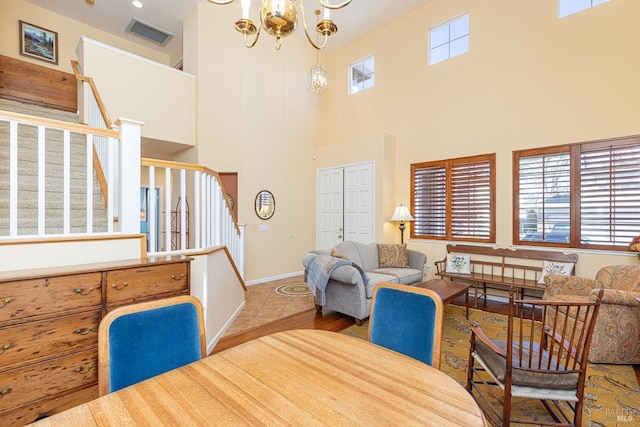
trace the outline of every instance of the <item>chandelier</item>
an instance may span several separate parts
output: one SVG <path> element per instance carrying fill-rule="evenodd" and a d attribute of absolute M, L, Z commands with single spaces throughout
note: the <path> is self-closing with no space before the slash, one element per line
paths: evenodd
<path fill-rule="evenodd" d="M 249 19 L 250 0 L 241 0 L 242 16 L 235 24 L 235 29 L 243 35 L 245 47 L 251 48 L 255 46 L 263 29 L 269 34 L 276 38 L 275 49 L 280 50 L 282 39 L 294 33 L 298 22 L 295 0 L 262 0 L 260 8 L 260 21 L 258 27 Z M 337 27 L 330 17 L 330 10 L 340 9 L 348 5 L 353 0 L 346 0 L 334 5 L 328 3 L 328 0 L 316 0 L 324 9 L 323 19 L 316 24 L 316 32 L 324 38 L 322 43 L 315 42 L 308 31 L 305 19 L 303 0 L 298 0 L 305 34 L 310 44 L 319 51 L 327 46 L 328 37 L 337 31 Z M 208 0 L 209 2 L 220 5 L 230 4 L 235 0 Z M 251 42 L 248 36 L 256 35 Z"/>
<path fill-rule="evenodd" d="M 328 83 L 327 71 L 319 62 L 319 50 L 316 50 L 316 64 L 312 66 L 309 72 L 308 77 L 308 90 L 313 93 L 322 93 L 327 89 Z M 315 9 L 316 20 L 319 20 L 320 11 Z M 316 34 L 316 38 L 318 37 Z"/>

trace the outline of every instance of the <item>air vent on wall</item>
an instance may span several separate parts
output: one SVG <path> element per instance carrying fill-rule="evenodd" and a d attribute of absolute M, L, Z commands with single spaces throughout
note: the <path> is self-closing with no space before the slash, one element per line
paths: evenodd
<path fill-rule="evenodd" d="M 134 34 L 160 45 L 164 46 L 170 41 L 173 36 L 173 34 L 167 32 L 150 25 L 146 23 L 133 18 L 129 24 L 126 30 L 129 33 Z"/>

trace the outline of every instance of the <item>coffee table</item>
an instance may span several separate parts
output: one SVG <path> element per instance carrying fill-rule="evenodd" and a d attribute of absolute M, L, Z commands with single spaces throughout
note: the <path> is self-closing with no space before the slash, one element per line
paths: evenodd
<path fill-rule="evenodd" d="M 425 282 L 420 283 L 415 286 L 432 290 L 438 294 L 441 297 L 443 304 L 448 304 L 456 298 L 464 294 L 465 295 L 466 317 L 467 321 L 469 318 L 469 289 L 471 285 L 466 283 L 436 279 L 432 279 Z"/>

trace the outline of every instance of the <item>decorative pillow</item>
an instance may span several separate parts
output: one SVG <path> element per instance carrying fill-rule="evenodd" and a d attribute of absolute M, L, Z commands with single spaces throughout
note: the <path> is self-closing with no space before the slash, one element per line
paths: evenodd
<path fill-rule="evenodd" d="M 377 244 L 378 248 L 379 268 L 409 268 L 408 259 L 408 255 L 406 247 L 406 244 Z"/>
<path fill-rule="evenodd" d="M 347 260 L 349 260 L 349 258 L 344 254 L 334 249 L 332 249 L 330 253 L 331 256 Z"/>
<path fill-rule="evenodd" d="M 470 274 L 470 255 L 458 254 L 451 253 L 447 255 L 446 271 L 447 273 L 464 274 Z"/>
<path fill-rule="evenodd" d="M 574 263 L 564 263 L 547 261 L 543 261 L 543 266 L 541 274 L 538 283 L 543 285 L 545 284 L 544 279 L 545 275 L 550 274 L 554 274 L 571 275 L 574 267 Z"/>

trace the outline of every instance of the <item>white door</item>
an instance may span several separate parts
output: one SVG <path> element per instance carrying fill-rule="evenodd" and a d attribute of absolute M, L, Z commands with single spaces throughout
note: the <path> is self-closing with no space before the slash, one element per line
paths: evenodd
<path fill-rule="evenodd" d="M 318 208 L 317 221 L 318 238 L 317 239 L 318 249 L 322 249 L 329 250 L 336 244 L 343 240 L 343 168 L 336 168 L 334 169 L 322 170 L 318 171 L 318 180 L 317 203 Z"/>
<path fill-rule="evenodd" d="M 368 243 L 375 241 L 373 225 L 374 221 L 373 184 L 373 163 L 360 164 L 321 170 L 318 171 L 318 180 L 317 203 L 318 208 L 317 223 L 317 243 L 318 249 L 328 250 L 343 240 L 350 240 Z"/>
<path fill-rule="evenodd" d="M 373 227 L 374 219 L 373 194 L 373 163 L 366 163 L 344 167 L 344 240 L 357 241 L 363 243 L 369 243 L 374 241 L 374 231 Z"/>

